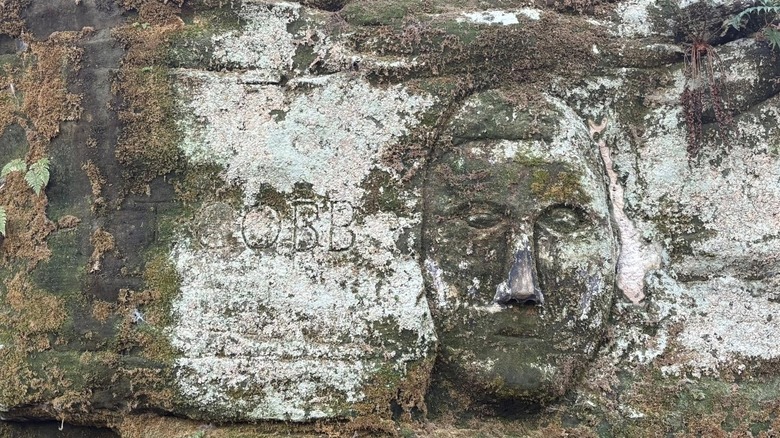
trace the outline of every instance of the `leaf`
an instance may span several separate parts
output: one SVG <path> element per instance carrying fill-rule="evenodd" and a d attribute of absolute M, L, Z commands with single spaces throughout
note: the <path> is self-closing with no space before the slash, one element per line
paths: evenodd
<path fill-rule="evenodd" d="M 5 236 L 6 220 L 6 214 L 5 210 L 1 205 L 0 208 L 0 235 Z"/>
<path fill-rule="evenodd" d="M 743 20 L 747 14 L 759 14 L 774 15 L 780 13 L 780 4 L 772 1 L 764 1 L 761 3 L 765 6 L 755 6 L 747 8 L 731 18 L 725 21 L 724 25 L 733 27 L 738 30 L 743 27 Z"/>
<path fill-rule="evenodd" d="M 773 50 L 780 50 L 780 31 L 772 27 L 768 26 L 763 31 L 765 35 Z"/>
<path fill-rule="evenodd" d="M 41 189 L 47 185 L 50 177 L 49 168 L 49 158 L 43 158 L 31 165 L 25 176 L 25 180 L 37 195 L 40 194 Z"/>
<path fill-rule="evenodd" d="M 21 159 L 14 159 L 5 165 L 0 172 L 0 177 L 4 177 L 11 172 L 17 171 L 22 172 L 27 171 L 27 166 L 25 162 Z"/>

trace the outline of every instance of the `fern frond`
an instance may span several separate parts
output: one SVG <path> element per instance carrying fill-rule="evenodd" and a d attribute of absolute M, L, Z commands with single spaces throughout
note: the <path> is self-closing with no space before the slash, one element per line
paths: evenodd
<path fill-rule="evenodd" d="M 765 14 L 769 15 L 780 14 L 780 1 L 762 1 L 763 5 L 750 7 L 745 9 L 739 13 L 727 20 L 724 24 L 727 27 L 732 27 L 738 30 L 742 27 L 744 18 L 750 14 Z"/>
<path fill-rule="evenodd" d="M 50 177 L 49 166 L 49 158 L 43 158 L 31 165 L 25 176 L 25 180 L 37 195 L 40 194 L 41 189 L 47 185 Z"/>
<path fill-rule="evenodd" d="M 10 173 L 16 171 L 23 172 L 27 170 L 27 166 L 23 159 L 14 159 L 5 165 L 0 172 L 0 177 L 4 177 Z"/>
<path fill-rule="evenodd" d="M 5 210 L 1 205 L 0 208 L 0 235 L 5 236 L 6 228 L 6 214 Z"/>
<path fill-rule="evenodd" d="M 780 51 L 780 30 L 777 29 L 770 26 L 767 26 L 763 31 L 765 35 L 773 50 L 777 50 Z"/>

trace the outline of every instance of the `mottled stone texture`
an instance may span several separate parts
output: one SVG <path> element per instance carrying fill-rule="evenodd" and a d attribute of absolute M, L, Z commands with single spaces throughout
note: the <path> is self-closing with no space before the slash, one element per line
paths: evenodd
<path fill-rule="evenodd" d="M 760 31 L 775 15 L 751 16 L 740 30 L 720 26 L 749 2 L 433 0 L 364 0 L 287 2 L 194 0 L 0 0 L 0 167 L 12 159 L 51 159 L 51 181 L 37 196 L 16 171 L 0 182 L 0 204 L 9 216 L 0 251 L 0 436 L 48 436 L 63 425 L 69 436 L 262 436 L 266 434 L 448 436 L 776 436 L 780 430 L 780 147 L 780 62 Z"/>

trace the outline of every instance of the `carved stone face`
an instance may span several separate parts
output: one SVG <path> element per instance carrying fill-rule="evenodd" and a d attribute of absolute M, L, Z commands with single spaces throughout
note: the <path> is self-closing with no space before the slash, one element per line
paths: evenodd
<path fill-rule="evenodd" d="M 515 107 L 494 90 L 470 98 L 449 125 L 454 144 L 435 158 L 426 177 L 423 234 L 423 248 L 430 301 L 440 340 L 440 371 L 446 380 L 488 398 L 543 401 L 562 395 L 597 348 L 612 303 L 617 246 L 610 223 L 606 187 L 596 149 L 583 124 L 570 109 L 554 99 L 539 97 L 542 103 Z"/>

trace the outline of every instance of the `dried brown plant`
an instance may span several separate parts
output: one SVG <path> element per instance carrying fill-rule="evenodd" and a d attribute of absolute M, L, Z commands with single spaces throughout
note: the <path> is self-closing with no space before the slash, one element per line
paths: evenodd
<path fill-rule="evenodd" d="M 702 137 L 702 116 L 706 103 L 712 108 L 720 137 L 724 142 L 726 138 L 725 131 L 731 124 L 733 120 L 725 100 L 725 86 L 720 68 L 721 61 L 714 47 L 705 41 L 695 41 L 685 50 L 685 76 L 686 80 L 681 99 L 684 110 L 687 129 L 688 154 L 692 157 L 697 155 L 701 147 Z"/>
<path fill-rule="evenodd" d="M 683 45 L 684 51 L 684 67 L 685 83 L 681 98 L 687 130 L 687 151 L 689 157 L 695 157 L 701 149 L 703 138 L 703 122 L 702 115 L 709 109 L 713 111 L 718 134 L 725 144 L 727 138 L 726 133 L 733 121 L 729 108 L 725 83 L 725 74 L 721 68 L 722 62 L 713 44 L 711 31 L 713 27 L 710 18 L 718 15 L 713 13 L 714 7 L 708 3 L 702 2 L 693 6 L 689 6 L 684 14 L 681 14 L 681 24 L 684 29 L 686 41 Z"/>

